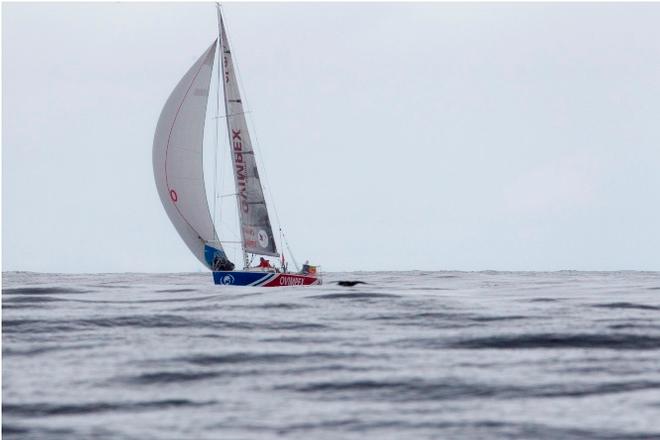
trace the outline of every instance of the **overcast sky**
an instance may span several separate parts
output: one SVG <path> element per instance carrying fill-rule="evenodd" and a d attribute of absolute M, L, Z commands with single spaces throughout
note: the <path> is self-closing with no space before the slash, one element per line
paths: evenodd
<path fill-rule="evenodd" d="M 660 269 L 660 4 L 478 4 L 228 3 L 224 8 L 229 30 L 271 190 L 291 247 L 299 261 L 308 258 L 329 270 L 560 270 Z M 203 269 L 173 229 L 156 193 L 151 164 L 153 133 L 163 104 L 183 74 L 217 35 L 215 10 L 212 3 L 2 3 L 2 269 L 58 272 L 195 271 Z"/>

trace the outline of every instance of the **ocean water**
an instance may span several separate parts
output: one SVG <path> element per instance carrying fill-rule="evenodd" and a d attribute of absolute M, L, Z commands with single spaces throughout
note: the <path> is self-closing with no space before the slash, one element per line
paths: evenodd
<path fill-rule="evenodd" d="M 488 439 L 641 439 L 660 438 L 660 273 L 648 272 L 368 272 L 327 274 L 322 287 L 269 289 L 214 286 L 209 274 L 73 274 L 3 273 L 2 316 L 2 432 L 5 439 Z M 335 281 L 348 279 L 365 281 L 354 287 L 339 287 Z"/>

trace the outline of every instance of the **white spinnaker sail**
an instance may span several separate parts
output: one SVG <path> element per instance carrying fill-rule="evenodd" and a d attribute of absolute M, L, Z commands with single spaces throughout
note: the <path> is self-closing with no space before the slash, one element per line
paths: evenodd
<path fill-rule="evenodd" d="M 234 65 L 221 15 L 218 8 L 218 15 L 220 30 L 220 62 L 222 66 L 222 80 L 224 92 L 226 116 L 233 170 L 237 195 L 237 203 L 239 214 L 242 243 L 245 252 L 264 255 L 279 256 L 274 239 L 262 187 L 246 122 L 244 110 L 235 73 Z"/>
<path fill-rule="evenodd" d="M 195 256 L 206 266 L 211 268 L 211 264 L 205 257 L 205 244 L 215 248 L 224 256 L 209 210 L 204 181 L 202 151 L 204 130 L 211 75 L 215 56 L 216 40 L 202 55 L 183 77 L 169 97 L 161 113 L 155 133 L 153 149 L 153 165 L 156 184 L 161 201 L 169 217 L 179 234 Z"/>

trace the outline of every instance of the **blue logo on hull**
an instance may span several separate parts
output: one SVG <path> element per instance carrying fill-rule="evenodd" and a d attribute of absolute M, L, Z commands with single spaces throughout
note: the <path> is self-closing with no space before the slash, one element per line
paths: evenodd
<path fill-rule="evenodd" d="M 267 281 L 277 274 L 271 273 L 236 271 L 214 271 L 213 276 L 215 284 L 220 285 L 227 285 L 242 286 L 255 285 L 263 281 Z"/>
<path fill-rule="evenodd" d="M 225 285 L 229 285 L 234 284 L 235 280 L 233 276 L 229 274 L 225 274 L 221 279 L 221 284 Z"/>

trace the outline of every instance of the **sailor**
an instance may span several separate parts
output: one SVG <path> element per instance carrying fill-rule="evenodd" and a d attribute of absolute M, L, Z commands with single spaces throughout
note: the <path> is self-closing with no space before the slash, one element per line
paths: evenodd
<path fill-rule="evenodd" d="M 235 265 L 225 257 L 216 252 L 213 262 L 212 266 L 214 271 L 230 271 L 234 270 Z"/>
<path fill-rule="evenodd" d="M 310 271 L 309 261 L 307 259 L 302 266 L 301 274 L 308 274 Z"/>
<path fill-rule="evenodd" d="M 269 261 L 262 257 L 260 257 L 260 262 L 258 267 L 261 268 L 266 268 L 264 269 L 272 268 Z"/>

